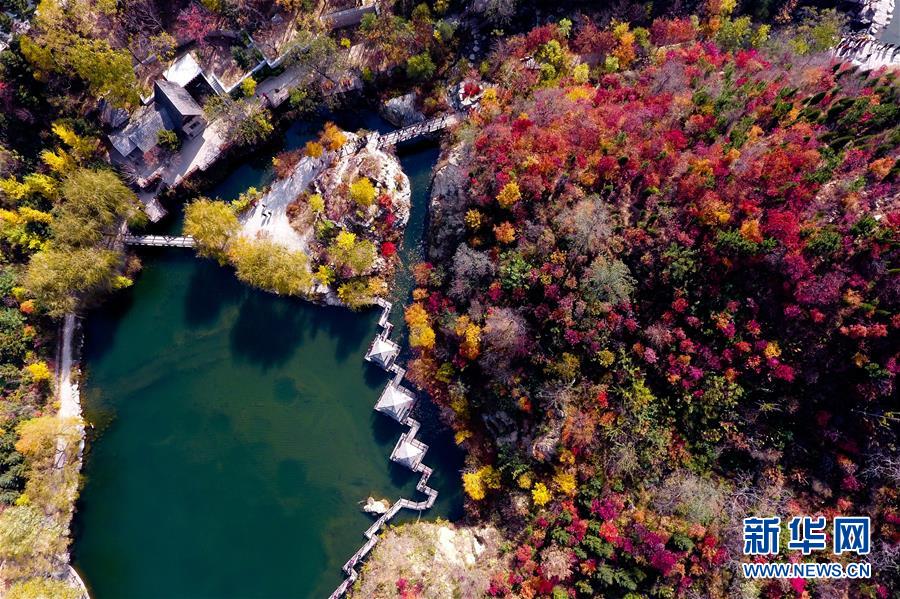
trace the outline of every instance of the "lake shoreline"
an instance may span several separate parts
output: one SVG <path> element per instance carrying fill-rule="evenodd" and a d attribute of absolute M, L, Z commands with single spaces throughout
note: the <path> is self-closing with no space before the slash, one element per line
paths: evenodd
<path fill-rule="evenodd" d="M 88 396 L 86 400 L 87 417 L 91 418 L 95 415 L 101 415 L 101 421 L 105 420 L 105 414 L 114 414 L 101 405 L 96 405 L 97 399 L 90 399 L 97 396 L 97 392 L 103 388 L 101 397 L 107 397 L 102 403 L 127 401 L 129 411 L 142 411 L 141 403 L 134 399 L 130 399 L 119 392 L 112 392 L 108 389 L 109 383 L 104 381 L 111 376 L 101 364 L 97 363 L 98 356 L 107 356 L 99 358 L 104 361 L 110 361 L 109 354 L 121 354 L 121 358 L 118 356 L 112 360 L 129 359 L 127 353 L 117 349 L 117 345 L 122 343 L 126 333 L 122 331 L 116 334 L 114 338 L 105 334 L 97 335 L 97 327 L 105 328 L 113 325 L 117 329 L 128 326 L 122 319 L 131 319 L 136 317 L 142 320 L 153 319 L 153 314 L 143 314 L 135 317 L 136 312 L 146 310 L 145 299 L 140 299 L 134 295 L 146 295 L 148 286 L 155 288 L 162 284 L 164 279 L 160 279 L 161 276 L 167 279 L 171 276 L 177 277 L 176 271 L 180 269 L 191 271 L 198 269 L 215 275 L 216 280 L 227 281 L 227 286 L 235 291 L 224 294 L 228 298 L 234 293 L 247 298 L 258 298 L 253 300 L 254 308 L 241 309 L 238 314 L 247 312 L 248 316 L 257 312 L 265 306 L 272 306 L 285 305 L 295 306 L 306 315 L 303 319 L 312 318 L 316 321 L 323 319 L 327 322 L 335 323 L 339 322 L 348 324 L 340 326 L 349 326 L 358 328 L 364 324 L 368 328 L 368 311 L 360 317 L 349 311 L 331 312 L 303 299 L 293 300 L 266 293 L 258 292 L 238 282 L 231 272 L 223 271 L 208 261 L 174 254 L 175 250 L 150 250 L 152 256 L 160 255 L 160 258 L 148 258 L 144 269 L 135 285 L 135 289 L 127 292 L 131 297 L 114 302 L 124 307 L 126 313 L 114 308 L 111 312 L 106 310 L 96 312 L 88 316 L 90 322 L 87 328 L 94 333 L 86 336 L 85 368 L 89 370 L 88 375 L 91 379 L 92 383 L 84 388 Z M 89 563 L 96 563 L 96 559 L 89 556 L 95 553 L 99 540 L 95 540 L 89 545 L 85 545 L 85 530 L 92 537 L 98 534 L 109 536 L 91 523 L 95 518 L 94 514 L 103 506 L 96 501 L 97 484 L 105 485 L 108 483 L 98 483 L 97 480 L 105 480 L 104 466 L 97 464 L 106 463 L 105 455 L 110 451 L 108 447 L 112 444 L 119 443 L 119 431 L 114 430 L 124 426 L 129 426 L 127 421 L 128 416 L 116 408 L 112 426 L 105 426 L 102 421 L 98 427 L 103 430 L 91 444 L 91 455 L 86 466 L 85 474 L 88 478 L 87 493 L 81 497 L 86 501 L 79 501 L 79 522 L 76 523 L 73 535 L 75 541 L 74 552 L 75 564 L 87 572 L 86 580 L 90 581 L 92 589 L 99 593 L 103 591 L 104 586 L 111 583 L 96 579 L 91 580 L 91 571 L 96 568 Z M 440 474 L 436 473 L 433 479 L 442 491 L 441 508 L 435 514 L 447 516 L 448 506 L 456 506 L 458 499 L 458 479 L 456 472 L 459 467 L 455 453 L 444 455 L 445 450 L 441 449 L 443 443 L 449 442 L 453 448 L 448 434 L 441 431 L 440 435 L 448 440 L 439 442 L 434 436 L 435 432 L 430 432 L 428 441 L 437 452 L 436 456 L 432 454 L 432 459 L 437 459 L 442 463 L 449 459 L 454 463 L 450 468 L 442 467 L 438 464 L 428 464 L 435 466 L 435 470 L 441 470 Z M 380 463 L 378 470 L 385 469 L 393 472 L 395 468 L 387 463 L 388 448 L 393 445 L 396 440 L 395 433 L 388 436 L 379 430 L 385 427 L 391 428 L 388 424 L 379 422 L 377 418 L 372 421 L 371 405 L 360 405 L 358 409 L 364 410 L 357 418 L 356 428 L 361 430 L 354 434 L 361 434 L 360 441 L 366 438 L 366 443 L 376 443 L 382 446 L 389 445 L 382 450 L 374 452 L 363 460 L 363 464 L 370 463 L 373 459 Z M 423 182 L 427 185 L 430 181 L 432 173 L 431 169 L 433 158 L 436 152 L 430 143 L 424 150 L 416 143 L 416 149 L 411 153 L 406 149 L 401 151 L 399 160 L 405 163 L 403 169 L 407 172 L 407 165 L 413 165 L 416 182 L 413 191 L 420 198 L 416 201 L 417 209 L 422 210 L 417 217 L 415 227 L 421 228 L 421 223 L 428 206 L 422 202 Z M 362 518 L 369 522 L 368 518 L 358 510 L 357 500 L 374 493 L 380 496 L 394 495 L 396 491 L 379 490 L 378 485 L 383 475 L 375 476 L 370 475 L 358 479 L 354 486 L 361 484 L 365 487 L 358 492 L 350 493 L 353 497 L 352 506 L 348 503 L 348 508 L 340 516 L 341 520 L 351 520 L 355 522 Z M 353 551 L 337 547 L 329 549 L 324 549 L 323 553 L 315 558 L 315 563 L 324 560 L 335 562 L 334 566 L 323 567 L 321 578 L 335 581 L 340 572 L 339 564 Z M 359 524 L 340 527 L 341 544 L 349 544 L 351 539 L 357 539 L 360 532 Z M 362 365 L 361 355 L 358 355 L 338 371 L 343 373 L 348 366 L 352 372 L 347 373 L 352 380 L 352 373 L 361 370 L 369 371 L 371 367 Z M 410 239 L 414 238 L 418 241 L 416 230 L 410 232 L 408 228 L 403 247 L 404 256 L 408 256 L 407 251 L 418 249 L 408 247 Z M 395 280 L 391 290 L 391 295 L 395 296 L 402 293 L 405 299 L 409 292 L 407 288 L 404 294 L 400 289 L 403 285 Z M 198 309 L 217 314 L 221 311 L 213 306 L 199 308 L 207 305 L 204 301 L 197 304 Z M 170 431 L 165 431 L 166 437 L 178 438 L 178 425 L 173 422 L 174 428 Z M 403 260 L 402 268 L 398 269 L 398 275 L 402 277 L 411 265 L 407 264 L 407 260 Z M 359 393 L 343 393 L 339 396 L 345 401 L 354 399 Z M 227 189 L 233 185 L 231 181 L 222 181 L 220 189 Z M 452 481 L 454 491 L 447 496 L 443 492 Z M 169 261 L 173 258 L 177 258 L 176 263 L 179 267 L 173 272 Z M 127 384 L 128 389 L 141 389 L 145 388 L 144 384 L 136 388 L 137 382 Z M 212 290 L 217 286 L 209 282 L 203 284 L 203 288 Z M 335 588 L 331 582 L 324 582 L 321 587 Z M 169 415 L 170 419 L 180 419 L 176 411 Z M 346 486 L 338 480 L 331 480 L 332 485 Z M 141 368 L 158 368 L 150 363 L 145 363 Z M 240 519 L 259 517 L 251 513 L 245 515 Z M 318 574 L 315 579 L 305 584 L 321 584 L 314 581 L 320 578 Z M 461 502 L 458 507 L 453 507 L 451 511 L 455 514 L 457 509 L 461 510 Z M 134 486 L 134 481 L 125 481 L 128 487 Z M 373 403 L 377 393 L 378 386 L 373 391 Z M 170 412 L 169 408 L 162 405 L 158 408 Z M 255 314 L 252 319 L 258 321 L 261 315 Z M 328 594 L 326 590 L 320 587 L 320 594 Z M 159 487 L 166 487 L 166 483 L 160 480 Z M 146 555 L 151 555 L 153 551 L 145 548 Z M 176 505 L 169 506 L 177 510 L 184 509 Z M 100 322 L 108 322 L 109 324 L 98 325 L 97 317 Z M 114 545 L 107 542 L 106 547 L 112 549 Z M 127 371 L 129 368 L 119 368 L 118 371 Z M 141 473 L 137 472 L 134 476 L 142 478 Z M 134 581 L 139 584 L 139 577 L 135 576 Z M 256 413 L 259 408 L 254 408 L 250 413 Z M 217 293 L 211 297 L 218 298 L 221 293 Z M 285 345 L 285 351 L 294 344 Z M 135 376 L 142 377 L 141 373 L 136 371 Z M 303 141 L 295 141 L 290 142 L 295 145 Z M 172 304 L 172 300 L 166 300 L 165 304 Z M 371 339 L 367 337 L 365 341 L 366 346 Z M 160 559 L 157 557 L 150 557 L 151 561 Z M 165 500 L 161 500 L 162 505 L 168 505 Z M 161 356 L 163 362 L 168 363 L 167 359 Z M 375 385 L 374 378 L 368 385 Z M 328 478 L 333 478 L 335 473 L 331 473 Z M 176 318 L 173 314 L 165 318 Z M 181 351 L 171 347 L 170 351 Z M 350 366 L 354 361 L 358 361 L 356 365 Z M 161 364 L 159 368 L 165 368 L 165 364 Z M 179 371 L 184 367 L 179 363 Z M 142 443 L 135 438 L 134 443 Z M 163 489 L 166 494 L 172 491 Z M 190 584 L 184 589 L 193 588 Z M 405 491 L 401 496 L 408 496 Z M 98 343 L 105 347 L 99 348 Z M 216 304 L 222 300 L 216 299 Z M 203 320 L 209 320 L 204 315 Z M 375 430 L 370 429 L 374 424 Z M 138 484 L 145 484 L 137 480 Z M 112 321 L 118 322 L 115 326 Z M 302 413 L 296 415 L 303 417 Z M 127 409 L 123 404 L 122 409 Z M 357 541 L 352 541 L 355 546 Z M 361 113 L 364 117 L 367 113 Z M 413 246 L 419 245 L 413 242 Z M 191 355 L 196 354 L 192 350 Z M 134 393 L 128 390 L 128 394 Z M 429 424 L 429 428 L 434 428 Z M 193 442 L 188 439 L 188 443 Z M 370 468 L 374 466 L 364 466 Z M 128 316 L 129 311 L 132 315 Z"/>

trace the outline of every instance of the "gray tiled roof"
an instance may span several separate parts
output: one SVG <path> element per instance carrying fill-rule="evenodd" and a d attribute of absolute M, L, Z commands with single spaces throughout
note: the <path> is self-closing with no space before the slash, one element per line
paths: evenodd
<path fill-rule="evenodd" d="M 124 129 L 109 136 L 110 141 L 117 151 L 124 156 L 129 156 L 137 147 L 143 154 L 157 145 L 159 131 L 163 129 L 173 129 L 173 123 L 165 110 L 153 103 L 138 110 Z"/>
<path fill-rule="evenodd" d="M 190 116 L 201 116 L 204 114 L 202 109 L 186 90 L 181 85 L 169 81 L 159 80 L 155 82 L 156 88 L 165 98 L 176 111 L 180 114 L 182 118 Z"/>

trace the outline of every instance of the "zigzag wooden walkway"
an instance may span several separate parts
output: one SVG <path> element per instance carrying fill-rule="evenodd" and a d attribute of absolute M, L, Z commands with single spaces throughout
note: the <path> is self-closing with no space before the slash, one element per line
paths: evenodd
<path fill-rule="evenodd" d="M 436 490 L 428 486 L 428 481 L 433 472 L 431 468 L 422 464 L 420 455 L 412 471 L 422 474 L 415 488 L 427 498 L 422 501 L 416 502 L 403 498 L 399 499 L 364 532 L 365 542 L 344 565 L 342 569 L 347 577 L 330 596 L 330 599 L 338 599 L 343 596 L 359 576 L 358 566 L 372 550 L 379 540 L 378 533 L 400 510 L 407 509 L 421 512 L 432 507 L 438 495 Z M 401 422 L 410 429 L 401 435 L 398 447 L 405 442 L 409 443 L 420 449 L 423 457 L 429 447 L 415 438 L 421 426 L 419 422 L 408 416 Z M 378 297 L 376 302 L 382 309 L 378 324 L 382 329 L 376 338 L 389 336 L 393 326 L 389 321 L 392 304 Z M 393 362 L 387 371 L 394 374 L 391 384 L 400 385 L 405 374 L 405 369 Z M 393 452 L 390 459 L 400 462 L 399 458 L 395 460 Z"/>

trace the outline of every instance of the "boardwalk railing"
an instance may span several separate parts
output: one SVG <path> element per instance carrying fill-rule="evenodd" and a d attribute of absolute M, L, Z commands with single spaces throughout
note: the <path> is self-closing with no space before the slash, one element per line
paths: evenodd
<path fill-rule="evenodd" d="M 407 509 L 420 512 L 432 507 L 439 493 L 427 484 L 434 470 L 422 463 L 422 459 L 427 451 L 428 446 L 415 438 L 420 428 L 420 423 L 407 415 L 401 422 L 410 429 L 402 434 L 391 456 L 392 461 L 407 463 L 396 457 L 396 453 L 403 443 L 408 443 L 422 452 L 412 462 L 412 470 L 421 474 L 415 489 L 427 497 L 422 501 L 416 502 L 403 498 L 399 499 L 364 532 L 365 542 L 344 565 L 342 569 L 347 577 L 330 596 L 330 599 L 338 599 L 343 596 L 359 576 L 358 566 L 372 550 L 379 540 L 378 533 L 400 510 Z M 379 298 L 375 301 L 382 309 L 378 324 L 382 329 L 375 338 L 388 336 L 393 328 L 389 320 L 392 304 L 384 299 Z M 405 374 L 405 369 L 392 361 L 387 371 L 395 375 L 389 385 L 400 385 Z M 368 355 L 367 360 L 379 363 L 375 360 L 369 360 Z"/>
<path fill-rule="evenodd" d="M 137 246 L 164 247 L 172 247 L 191 248 L 195 246 L 195 241 L 193 237 L 187 236 L 140 235 L 135 235 L 127 234 L 123 236 L 123 240 L 126 245 Z"/>
<path fill-rule="evenodd" d="M 420 136 L 428 135 L 442 130 L 455 124 L 460 121 L 460 116 L 457 112 L 440 116 L 404 127 L 378 137 L 378 147 L 380 148 L 392 146 L 398 143 L 410 140 Z"/>

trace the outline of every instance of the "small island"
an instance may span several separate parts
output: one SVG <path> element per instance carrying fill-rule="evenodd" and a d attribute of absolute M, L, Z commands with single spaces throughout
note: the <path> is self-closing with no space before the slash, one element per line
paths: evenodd
<path fill-rule="evenodd" d="M 230 204 L 204 199 L 196 200 L 185 207 L 185 233 L 195 240 L 199 254 L 232 264 L 241 280 L 279 294 L 300 295 L 313 302 L 345 306 L 355 309 L 372 304 L 376 298 L 384 295 L 397 264 L 397 251 L 410 210 L 410 185 L 396 158 L 379 147 L 377 134 L 364 139 L 328 123 L 317 141 L 309 141 L 303 149 L 282 153 L 275 158 L 277 180 L 265 191 L 250 190 Z"/>

